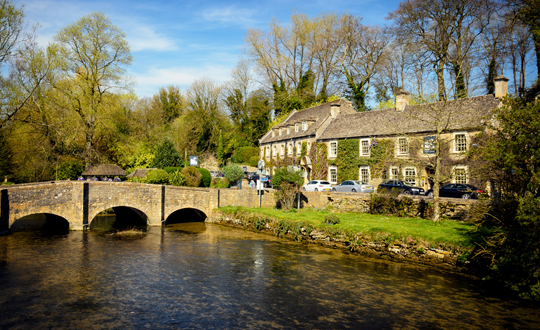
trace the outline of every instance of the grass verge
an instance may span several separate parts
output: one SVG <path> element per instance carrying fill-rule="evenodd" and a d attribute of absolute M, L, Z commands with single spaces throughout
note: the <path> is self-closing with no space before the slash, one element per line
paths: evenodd
<path fill-rule="evenodd" d="M 449 221 L 443 220 L 438 223 L 429 220 L 414 218 L 397 217 L 382 215 L 375 215 L 360 213 L 333 213 L 315 209 L 308 209 L 285 211 L 268 208 L 224 207 L 218 209 L 223 213 L 234 215 L 238 218 L 253 224 L 255 228 L 261 230 L 265 222 L 276 221 L 279 225 L 278 235 L 292 231 L 293 237 L 303 228 L 309 232 L 315 229 L 334 236 L 345 236 L 349 241 L 367 240 L 390 243 L 397 241 L 409 244 L 414 243 L 434 248 L 439 247 L 457 250 L 469 250 L 475 247 L 477 242 L 481 242 L 485 236 L 489 234 L 487 230 L 483 232 L 475 231 L 475 227 L 471 224 L 455 221 Z M 338 215 L 341 223 L 334 225 L 326 224 L 324 218 L 330 214 Z"/>

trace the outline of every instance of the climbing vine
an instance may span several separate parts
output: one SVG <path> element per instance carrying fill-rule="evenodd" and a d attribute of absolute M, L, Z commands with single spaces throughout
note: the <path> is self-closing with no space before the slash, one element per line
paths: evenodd
<path fill-rule="evenodd" d="M 311 147 L 309 155 L 310 159 L 311 159 L 312 165 L 311 179 L 318 180 L 326 180 L 328 176 L 328 168 L 327 147 L 326 143 L 314 143 Z"/>

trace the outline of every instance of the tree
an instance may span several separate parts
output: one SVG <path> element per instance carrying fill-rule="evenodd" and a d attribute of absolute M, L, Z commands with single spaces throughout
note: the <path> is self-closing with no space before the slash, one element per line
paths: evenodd
<path fill-rule="evenodd" d="M 224 176 L 231 182 L 241 180 L 245 175 L 243 171 L 239 166 L 235 164 L 230 164 L 232 165 L 225 166 L 223 169 Z"/>
<path fill-rule="evenodd" d="M 180 91 L 179 86 L 170 85 L 166 87 L 161 87 L 158 92 L 153 98 L 153 102 L 156 106 L 161 108 L 162 112 L 162 117 L 165 123 L 168 123 L 180 116 L 183 111 L 183 98 Z"/>
<path fill-rule="evenodd" d="M 277 193 L 276 191 L 275 197 L 280 203 L 282 210 L 288 210 L 292 208 L 294 204 L 295 199 L 297 195 L 300 190 L 300 187 L 303 181 L 302 172 L 290 169 L 287 167 L 282 167 L 277 169 L 272 179 L 272 185 L 277 188 Z"/>
<path fill-rule="evenodd" d="M 61 93 L 64 106 L 72 110 L 79 116 L 84 128 L 85 141 L 84 154 L 85 163 L 87 167 L 93 164 L 95 159 L 95 137 L 98 126 L 102 125 L 101 116 L 107 106 L 108 94 L 119 91 L 127 87 L 127 82 L 125 78 L 126 66 L 131 65 L 132 57 L 125 33 L 115 26 L 106 15 L 97 11 L 81 18 L 76 22 L 60 30 L 54 38 L 59 48 L 58 67 L 57 74 L 62 74 L 52 79 L 52 86 Z"/>
<path fill-rule="evenodd" d="M 152 167 L 160 168 L 162 169 L 166 167 L 178 167 L 182 165 L 181 155 L 174 146 L 174 144 L 168 139 L 164 139 L 160 145 L 156 149 L 154 153 L 155 156 L 152 163 Z"/>
<path fill-rule="evenodd" d="M 540 0 L 507 0 L 508 4 L 516 9 L 515 14 L 516 14 L 516 18 L 520 20 L 529 27 L 529 30 L 532 35 L 536 55 L 537 77 L 540 77 Z"/>
<path fill-rule="evenodd" d="M 0 129 L 0 178 L 3 182 L 4 177 L 12 174 L 13 167 L 12 160 L 12 153 L 11 148 L 5 136 L 5 129 Z"/>

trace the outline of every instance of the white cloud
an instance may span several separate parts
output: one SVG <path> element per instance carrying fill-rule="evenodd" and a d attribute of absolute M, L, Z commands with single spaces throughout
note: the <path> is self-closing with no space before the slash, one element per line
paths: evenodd
<path fill-rule="evenodd" d="M 158 51 L 168 51 L 177 50 L 178 48 L 174 41 L 166 36 L 158 33 L 151 27 L 147 25 L 139 25 L 133 27 L 127 31 L 127 38 L 130 45 L 132 51 L 151 50 Z"/>
<path fill-rule="evenodd" d="M 208 9 L 203 10 L 202 15 L 203 18 L 208 21 L 221 23 L 228 24 L 240 25 L 250 23 L 254 23 L 255 21 L 252 17 L 257 11 L 254 9 L 237 8 L 235 5 L 230 5 L 232 6 L 207 8 Z"/>

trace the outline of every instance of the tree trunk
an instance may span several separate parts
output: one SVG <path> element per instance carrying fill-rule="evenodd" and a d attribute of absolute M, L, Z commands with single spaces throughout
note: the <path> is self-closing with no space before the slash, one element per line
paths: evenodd
<path fill-rule="evenodd" d="M 487 86 L 488 94 L 494 94 L 495 92 L 495 84 L 494 80 L 496 75 L 495 69 L 496 71 L 496 59 L 492 58 L 489 63 L 488 65 L 488 69 Z"/>
<path fill-rule="evenodd" d="M 439 101 L 443 101 L 446 99 L 445 94 L 444 74 L 444 62 L 439 60 L 438 67 L 436 70 L 438 83 L 438 93 Z"/>
<path fill-rule="evenodd" d="M 455 64 L 454 67 L 454 72 L 456 79 L 456 98 L 466 98 L 467 96 L 467 91 L 463 73 L 462 66 L 459 64 Z"/>

